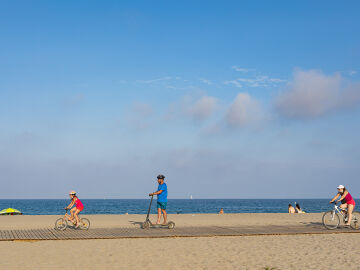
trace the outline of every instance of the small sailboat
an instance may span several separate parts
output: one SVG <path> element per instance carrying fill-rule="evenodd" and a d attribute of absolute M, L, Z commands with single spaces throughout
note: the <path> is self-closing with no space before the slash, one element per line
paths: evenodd
<path fill-rule="evenodd" d="M 191 196 L 190 194 L 190 200 L 194 199 L 193 198 L 192 194 Z"/>

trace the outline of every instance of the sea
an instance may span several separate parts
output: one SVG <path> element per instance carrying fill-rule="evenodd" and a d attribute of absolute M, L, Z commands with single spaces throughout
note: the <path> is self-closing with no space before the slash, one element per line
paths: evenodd
<path fill-rule="evenodd" d="M 322 212 L 330 210 L 329 199 L 169 199 L 167 205 L 168 214 L 208 213 L 218 213 L 222 207 L 225 213 L 286 213 L 288 210 L 288 204 L 292 204 L 299 203 L 302 209 L 307 212 L 314 213 Z M 149 207 L 150 199 L 82 199 L 84 206 L 84 210 L 81 214 L 146 214 Z M 7 208 L 14 208 L 20 211 L 25 215 L 56 215 L 63 214 L 64 208 L 69 204 L 69 200 L 61 199 L 2 199 L 0 202 L 0 210 Z M 156 213 L 156 201 L 152 202 L 151 213 Z"/>

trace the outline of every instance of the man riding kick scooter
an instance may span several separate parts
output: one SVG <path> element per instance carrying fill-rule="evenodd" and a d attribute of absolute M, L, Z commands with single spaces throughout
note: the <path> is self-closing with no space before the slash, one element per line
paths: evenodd
<path fill-rule="evenodd" d="M 157 180 L 159 185 L 157 191 L 149 194 L 149 196 L 157 195 L 157 220 L 156 224 L 160 224 L 161 216 L 162 213 L 163 215 L 164 220 L 163 225 L 166 225 L 167 223 L 167 215 L 166 211 L 167 201 L 167 187 L 166 183 L 164 183 L 165 176 L 160 174 L 160 175 L 157 176 Z"/>
<path fill-rule="evenodd" d="M 158 182 L 158 187 L 157 191 L 149 194 L 151 198 L 146 218 L 147 219 L 143 222 L 141 227 L 144 229 L 155 228 L 163 228 L 168 227 L 166 228 L 172 229 L 175 227 L 175 223 L 171 221 L 167 222 L 167 215 L 166 211 L 167 201 L 167 186 L 164 182 L 165 177 L 163 175 L 159 175 L 157 176 Z M 150 221 L 149 217 L 151 209 L 154 194 L 155 195 L 157 195 L 157 211 L 158 213 L 157 220 L 156 224 L 154 224 Z M 163 214 L 164 220 L 165 221 L 161 224 L 160 225 L 161 218 L 161 214 Z"/>

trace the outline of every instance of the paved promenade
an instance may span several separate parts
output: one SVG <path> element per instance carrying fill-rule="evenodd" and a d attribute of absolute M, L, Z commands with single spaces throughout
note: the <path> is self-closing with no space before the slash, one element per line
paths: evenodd
<path fill-rule="evenodd" d="M 151 228 L 146 230 L 138 228 L 96 228 L 86 231 L 73 229 L 69 228 L 64 231 L 60 231 L 53 229 L 38 229 L 16 230 L 0 230 L 0 241 L 27 240 L 64 240 L 87 239 L 110 239 L 133 238 L 152 238 L 175 237 L 203 237 L 226 236 L 240 236 L 263 235 L 283 235 L 306 234 L 322 234 L 345 233 L 360 233 L 360 230 L 355 230 L 341 227 L 335 230 L 327 230 L 320 224 L 310 224 L 312 225 L 294 226 L 278 226 L 274 225 L 268 226 L 250 226 L 224 227 L 220 226 L 198 227 L 176 227 L 175 229 L 159 228 Z"/>

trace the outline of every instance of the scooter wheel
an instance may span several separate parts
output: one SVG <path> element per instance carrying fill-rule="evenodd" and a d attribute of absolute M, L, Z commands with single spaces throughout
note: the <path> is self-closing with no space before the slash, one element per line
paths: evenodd
<path fill-rule="evenodd" d="M 175 227 L 175 223 L 171 221 L 168 223 L 168 228 L 171 229 L 173 229 Z"/>
<path fill-rule="evenodd" d="M 145 221 L 142 225 L 142 227 L 141 225 L 142 229 L 149 229 L 150 227 L 150 222 L 149 221 Z"/>

